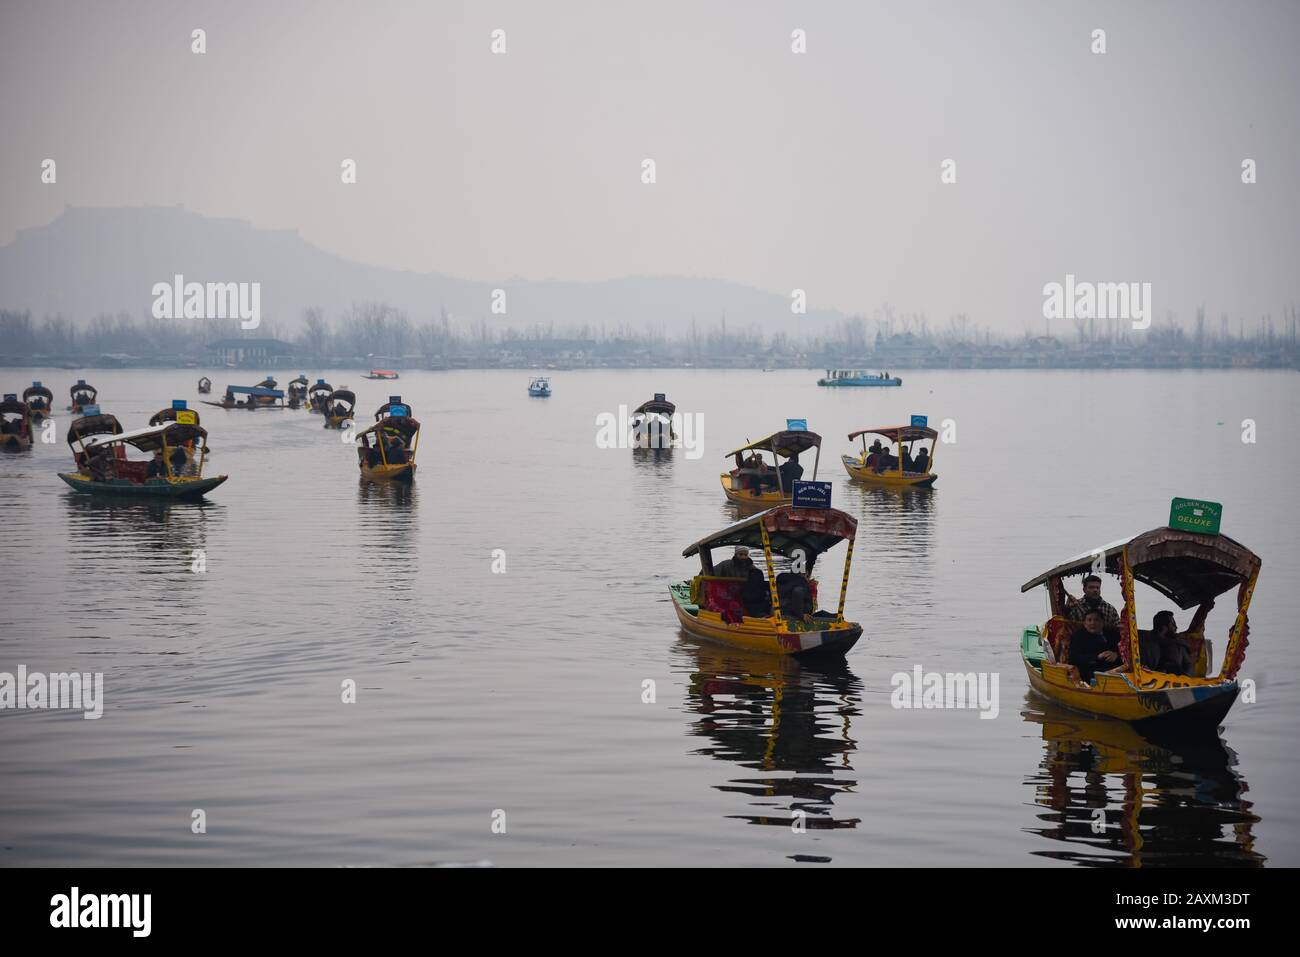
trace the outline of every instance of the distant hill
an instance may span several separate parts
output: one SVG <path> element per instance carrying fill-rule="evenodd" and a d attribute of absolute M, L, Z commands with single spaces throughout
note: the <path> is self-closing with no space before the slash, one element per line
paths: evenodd
<path fill-rule="evenodd" d="M 97 208 L 69 207 L 49 225 L 19 230 L 13 243 L 0 248 L 0 308 L 32 311 L 35 320 L 54 313 L 81 322 L 100 313 L 126 311 L 142 319 L 150 315 L 153 285 L 179 273 L 192 282 L 261 282 L 263 320 L 273 320 L 279 332 L 296 333 L 305 307 L 320 306 L 330 320 L 356 302 L 385 302 L 405 310 L 416 324 L 437 316 L 443 307 L 458 321 L 486 320 L 495 327 L 553 323 L 557 334 L 565 327 L 588 324 L 597 329 L 626 323 L 639 330 L 653 324 L 672 334 L 688 331 L 694 315 L 702 332 L 725 314 L 729 328 L 737 330 L 756 322 L 764 331 L 817 332 L 843 317 L 836 311 L 792 315 L 788 297 L 714 279 L 679 277 L 631 277 L 599 282 L 529 281 L 478 282 L 361 264 L 321 250 L 290 230 L 258 229 L 246 221 L 209 217 L 177 207 Z M 493 315 L 490 310 L 492 288 L 507 290 L 508 315 Z"/>

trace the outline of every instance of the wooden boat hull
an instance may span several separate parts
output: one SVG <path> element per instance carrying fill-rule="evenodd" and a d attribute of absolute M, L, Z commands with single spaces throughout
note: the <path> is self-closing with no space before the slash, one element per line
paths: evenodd
<path fill-rule="evenodd" d="M 530 389 L 528 393 L 530 397 L 550 397 L 551 393 L 550 390 L 536 390 Z"/>
<path fill-rule="evenodd" d="M 25 451 L 31 448 L 32 442 L 30 435 L 24 436 L 9 434 L 4 435 L 0 435 L 0 451 L 11 452 L 18 452 Z"/>
<path fill-rule="evenodd" d="M 752 489 L 733 488 L 732 477 L 729 473 L 723 472 L 720 477 L 723 490 L 727 500 L 736 504 L 756 509 L 766 509 L 784 504 L 788 505 L 792 503 L 792 494 L 783 495 L 779 490 L 766 489 L 756 495 Z"/>
<path fill-rule="evenodd" d="M 121 479 L 106 481 L 92 481 L 88 476 L 81 473 L 58 473 L 60 478 L 76 491 L 89 494 L 138 497 L 152 499 L 180 499 L 200 497 L 225 482 L 229 476 L 222 475 L 205 478 L 175 480 L 157 479 L 140 484 Z"/>
<path fill-rule="evenodd" d="M 877 473 L 861 465 L 861 460 L 852 456 L 841 455 L 842 462 L 849 475 L 853 480 L 874 486 L 896 488 L 931 488 L 938 477 L 937 473 L 915 474 L 892 472 Z"/>
<path fill-rule="evenodd" d="M 1235 680 L 1228 680 L 1158 676 L 1150 689 L 1135 687 L 1124 674 L 1097 674 L 1095 684 L 1085 687 L 1070 680 L 1065 666 L 1045 661 L 1034 662 L 1022 654 L 1030 685 L 1040 695 L 1071 710 L 1092 716 L 1130 722 L 1139 732 L 1159 734 L 1168 737 L 1193 736 L 1215 732 L 1237 698 L 1239 687 Z"/>
<path fill-rule="evenodd" d="M 843 657 L 861 637 L 862 629 L 858 623 L 825 620 L 826 628 L 807 629 L 794 622 L 745 617 L 738 624 L 727 623 L 715 612 L 692 605 L 689 601 L 689 582 L 670 586 L 670 594 L 682 629 L 695 638 L 747 651 L 806 659 Z"/>
<path fill-rule="evenodd" d="M 351 420 L 353 416 L 340 416 L 327 415 L 325 418 L 324 427 L 331 429 L 340 429 L 344 428 L 345 423 Z"/>
<path fill-rule="evenodd" d="M 362 478 L 372 481 L 387 481 L 412 482 L 415 476 L 416 462 L 396 465 L 382 465 L 371 467 L 363 464 L 360 468 Z"/>

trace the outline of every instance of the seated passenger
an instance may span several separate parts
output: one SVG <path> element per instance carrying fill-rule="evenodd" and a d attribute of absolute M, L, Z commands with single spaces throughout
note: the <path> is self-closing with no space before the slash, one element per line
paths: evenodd
<path fill-rule="evenodd" d="M 908 448 L 904 446 L 902 453 L 902 469 L 906 472 L 916 472 L 915 464 Z"/>
<path fill-rule="evenodd" d="M 787 571 L 780 574 L 776 577 L 778 597 L 783 615 L 787 617 L 801 620 L 806 623 L 812 623 L 815 602 L 809 577 L 815 556 L 810 556 L 807 561 L 804 572 Z"/>
<path fill-rule="evenodd" d="M 395 436 L 391 441 L 388 447 L 388 464 L 395 465 L 407 464 L 408 458 L 403 438 Z"/>
<path fill-rule="evenodd" d="M 170 456 L 170 461 L 173 474 L 180 475 L 184 473 L 189 461 L 185 448 L 178 445 L 173 450 Z"/>
<path fill-rule="evenodd" d="M 715 566 L 713 574 L 719 577 L 738 578 L 747 579 L 751 571 L 755 570 L 748 547 L 739 544 L 734 550 L 733 557 L 719 563 Z"/>
<path fill-rule="evenodd" d="M 799 480 L 802 476 L 804 471 L 798 460 L 798 452 L 788 458 L 786 462 L 781 465 L 779 469 L 781 485 L 787 495 L 791 493 L 794 481 Z"/>
<path fill-rule="evenodd" d="M 920 473 L 925 473 L 929 471 L 929 453 L 928 449 L 923 447 L 919 452 L 914 463 L 914 471 Z"/>
<path fill-rule="evenodd" d="M 161 449 L 154 453 L 154 457 L 150 461 L 146 473 L 146 478 L 166 477 L 166 466 L 163 460 Z"/>
<path fill-rule="evenodd" d="M 1177 630 L 1174 613 L 1167 610 L 1155 613 L 1152 630 L 1139 632 L 1139 645 L 1141 662 L 1144 668 L 1178 676 L 1188 676 L 1192 674 L 1196 664 L 1190 647 L 1186 641 L 1187 637 L 1203 632 L 1205 619 L 1215 604 L 1211 599 L 1199 607 L 1187 631 L 1180 634 Z"/>
<path fill-rule="evenodd" d="M 1073 633 L 1070 640 L 1068 663 L 1076 667 L 1083 683 L 1091 683 L 1095 672 L 1108 670 L 1120 663 L 1121 659 L 1113 640 L 1104 633 L 1104 617 L 1098 609 L 1088 609 L 1084 617 L 1083 628 Z"/>

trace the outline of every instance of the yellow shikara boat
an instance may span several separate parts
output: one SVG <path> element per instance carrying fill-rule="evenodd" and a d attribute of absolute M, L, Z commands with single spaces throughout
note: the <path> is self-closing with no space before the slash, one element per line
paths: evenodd
<path fill-rule="evenodd" d="M 38 425 L 53 413 L 53 393 L 39 381 L 34 381 L 30 387 L 26 388 L 22 394 L 22 401 L 26 403 L 30 409 L 33 423 Z"/>
<path fill-rule="evenodd" d="M 0 451 L 22 451 L 32 448 L 32 413 L 27 403 L 19 400 L 16 393 L 4 395 L 0 405 Z"/>
<path fill-rule="evenodd" d="M 296 409 L 308 402 L 308 391 L 309 381 L 305 375 L 300 375 L 289 382 L 287 390 L 287 404 L 290 409 Z"/>
<path fill-rule="evenodd" d="M 700 556 L 701 572 L 691 580 L 671 585 L 669 590 L 682 629 L 690 636 L 749 651 L 806 658 L 844 656 L 863 634 L 861 625 L 844 619 L 844 609 L 857 520 L 835 509 L 778 506 L 740 521 L 684 549 L 683 557 Z M 816 582 L 810 578 L 814 562 L 841 541 L 847 542 L 837 612 L 816 610 Z M 743 545 L 763 552 L 766 568 L 765 595 L 751 571 L 749 579 L 716 575 L 711 549 Z M 810 610 L 803 615 L 788 614 L 796 600 L 807 601 L 800 594 L 811 596 Z M 788 608 L 783 611 L 782 594 Z"/>
<path fill-rule="evenodd" d="M 416 456 L 420 425 L 411 415 L 410 406 L 403 403 L 400 396 L 392 396 L 375 414 L 376 423 L 356 435 L 360 475 L 365 479 L 380 481 L 413 481 L 416 469 Z"/>
<path fill-rule="evenodd" d="M 356 402 L 355 393 L 345 388 L 341 388 L 332 391 L 324 401 L 322 408 L 325 417 L 324 428 L 343 429 L 345 423 L 353 418 Z"/>
<path fill-rule="evenodd" d="M 333 387 L 325 379 L 319 379 L 308 389 L 307 398 L 308 407 L 310 412 L 324 414 L 328 397 L 333 391 Z"/>
<path fill-rule="evenodd" d="M 1087 714 L 1132 722 L 1139 731 L 1179 736 L 1216 730 L 1240 692 L 1236 677 L 1244 660 L 1248 633 L 1247 612 L 1261 563 L 1253 552 L 1225 535 L 1162 527 L 1082 556 L 1051 569 L 1022 586 L 1022 592 L 1046 584 L 1051 616 L 1043 627 L 1024 630 L 1020 650 L 1032 689 L 1063 706 Z M 1191 675 L 1177 675 L 1151 669 L 1143 665 L 1134 595 L 1134 581 L 1150 586 L 1184 609 L 1202 605 L 1235 588 L 1237 610 L 1218 673 L 1211 674 L 1212 645 L 1202 632 L 1189 632 L 1179 636 L 1194 663 Z M 1088 683 L 1081 682 L 1079 670 L 1069 662 L 1069 644 L 1082 625 L 1068 617 L 1068 598 L 1062 582 L 1065 578 L 1102 568 L 1120 579 L 1123 602 L 1118 639 L 1120 663 L 1108 671 L 1098 671 Z"/>
<path fill-rule="evenodd" d="M 811 480 L 816 480 L 821 440 L 819 435 L 804 428 L 789 428 L 726 454 L 734 458 L 735 468 L 720 475 L 721 484 L 728 500 L 742 506 L 764 509 L 791 503 L 793 494 L 792 483 L 788 478 L 796 471 L 786 471 L 793 460 L 798 478 L 802 478 L 802 467 L 797 465 L 797 455 L 811 448 L 817 449 Z M 774 465 L 768 466 L 761 456 L 763 452 L 771 453 Z M 744 452 L 753 452 L 749 459 L 741 459 Z M 780 465 L 780 459 L 787 459 L 786 466 Z"/>
<path fill-rule="evenodd" d="M 83 379 L 79 379 L 70 389 L 71 403 L 67 410 L 79 415 L 83 413 L 88 407 L 96 405 L 98 390 Z"/>
<path fill-rule="evenodd" d="M 938 432 L 925 426 L 893 426 L 858 431 L 848 434 L 849 441 L 861 438 L 863 451 L 860 456 L 842 455 L 842 462 L 851 479 L 870 485 L 895 488 L 931 488 L 938 477 L 932 470 L 935 448 Z M 865 441 L 868 435 L 883 437 L 895 449 L 892 454 L 877 440 L 870 449 Z M 915 444 L 927 441 L 929 446 L 922 445 L 915 459 L 911 456 Z"/>

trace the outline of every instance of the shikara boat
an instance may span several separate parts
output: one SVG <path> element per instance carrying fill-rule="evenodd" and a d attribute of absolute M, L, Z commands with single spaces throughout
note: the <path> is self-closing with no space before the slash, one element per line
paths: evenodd
<path fill-rule="evenodd" d="M 896 488 L 931 488 L 938 477 L 932 470 L 938 432 L 925 426 L 894 426 L 869 429 L 850 433 L 847 438 L 851 441 L 861 438 L 862 452 L 860 456 L 842 455 L 842 463 L 852 479 L 866 484 Z M 877 440 L 869 449 L 865 440 L 868 435 L 882 437 L 893 449 L 892 453 Z M 919 442 L 922 448 L 913 454 L 914 449 Z"/>
<path fill-rule="evenodd" d="M 82 443 L 82 464 L 77 472 L 59 473 L 60 478 L 76 491 L 89 494 L 151 498 L 198 498 L 226 481 L 226 475 L 203 477 L 202 472 L 206 451 L 206 431 L 198 425 L 171 422 L 119 434 L 100 434 L 85 438 Z M 160 465 L 144 461 L 130 461 L 124 451 L 128 445 L 144 453 L 161 452 Z"/>
<path fill-rule="evenodd" d="M 306 404 L 308 400 L 309 379 L 303 374 L 290 381 L 287 388 L 287 404 L 289 408 L 296 409 Z"/>
<path fill-rule="evenodd" d="M 210 394 L 212 386 L 212 380 L 208 377 L 205 376 L 198 379 L 197 390 L 199 394 Z"/>
<path fill-rule="evenodd" d="M 385 370 L 371 369 L 363 378 L 374 380 L 396 380 L 400 378 L 398 372 L 391 370 Z"/>
<path fill-rule="evenodd" d="M 1244 660 L 1249 630 L 1247 612 L 1261 564 L 1259 557 L 1226 535 L 1162 527 L 1076 558 L 1050 569 L 1022 586 L 1022 592 L 1043 584 L 1047 587 L 1051 616 L 1043 627 L 1024 630 L 1021 641 L 1021 653 L 1032 689 L 1053 701 L 1084 714 L 1132 722 L 1139 731 L 1178 736 L 1210 732 L 1218 727 L 1238 695 L 1237 674 Z M 1236 590 L 1236 614 L 1218 672 L 1212 672 L 1212 644 L 1202 631 L 1179 635 L 1194 663 L 1191 675 L 1177 675 L 1149 669 L 1142 662 L 1137 614 L 1134 604 L 1134 581 L 1149 585 L 1184 610 L 1202 605 L 1227 592 Z M 1119 577 L 1124 601 L 1118 636 L 1120 663 L 1110 671 L 1098 671 L 1089 684 L 1081 681 L 1078 669 L 1069 663 L 1069 644 L 1082 625 L 1069 617 L 1063 578 L 1089 573 L 1104 562 L 1105 572 Z"/>
<path fill-rule="evenodd" d="M 189 410 L 186 400 L 173 400 L 172 404 L 168 407 L 161 409 L 150 418 L 149 425 L 154 426 L 161 425 L 168 422 L 179 422 L 197 425 L 201 424 L 199 413 L 195 410 Z"/>
<path fill-rule="evenodd" d="M 79 471 L 85 466 L 86 443 L 91 439 L 98 436 L 112 436 L 122 434 L 124 430 L 118 419 L 114 415 L 100 412 L 97 406 L 91 406 L 86 409 L 88 414 L 73 421 L 68 429 L 66 439 L 74 458 L 74 464 Z M 125 458 L 125 448 L 117 447 L 114 451 L 118 457 Z"/>
<path fill-rule="evenodd" d="M 26 388 L 22 394 L 22 399 L 28 406 L 31 413 L 33 424 L 39 424 L 47 417 L 53 414 L 53 393 L 39 381 L 34 381 L 30 387 Z"/>
<path fill-rule="evenodd" d="M 11 452 L 23 451 L 32 448 L 32 420 L 31 411 L 27 403 L 18 399 L 17 393 L 4 395 L 0 403 L 0 450 Z"/>
<path fill-rule="evenodd" d="M 727 500 L 740 505 L 767 508 L 792 502 L 792 491 L 780 469 L 782 459 L 788 460 L 811 448 L 817 450 L 811 480 L 816 480 L 819 461 L 821 436 L 804 428 L 795 428 L 779 432 L 728 453 L 734 460 L 735 468 L 719 476 Z M 763 458 L 763 453 L 771 454 L 773 461 L 770 467 Z M 744 452 L 752 452 L 748 459 L 741 458 Z"/>
<path fill-rule="evenodd" d="M 666 394 L 656 393 L 651 400 L 644 402 L 633 411 L 630 418 L 631 440 L 633 449 L 672 449 L 677 437 L 673 430 L 672 417 L 675 413 L 675 404 L 666 400 Z"/>
<path fill-rule="evenodd" d="M 751 651 L 802 657 L 843 656 L 861 637 L 862 625 L 844 620 L 844 609 L 857 520 L 839 510 L 778 506 L 737 522 L 683 550 L 683 557 L 699 556 L 702 570 L 693 579 L 668 586 L 681 627 L 693 637 Z M 805 618 L 782 613 L 782 596 L 789 598 L 801 583 L 807 586 L 816 609 L 817 582 L 810 577 L 815 564 L 825 562 L 825 553 L 842 541 L 847 542 L 837 611 L 814 610 Z M 763 552 L 768 597 L 762 608 L 746 607 L 746 579 L 717 576 L 711 550 L 742 545 Z M 799 566 L 807 571 L 803 575 L 795 571 Z"/>
<path fill-rule="evenodd" d="M 85 414 L 86 407 L 96 404 L 97 400 L 97 389 L 86 383 L 84 379 L 80 379 L 70 389 L 71 403 L 67 409 L 77 415 Z"/>
<path fill-rule="evenodd" d="M 269 376 L 255 384 L 257 388 L 274 389 L 278 388 L 278 382 L 273 377 Z"/>
<path fill-rule="evenodd" d="M 330 394 L 334 391 L 332 386 L 323 379 L 319 379 L 308 389 L 308 398 L 309 412 L 324 414 L 326 403 Z"/>
<path fill-rule="evenodd" d="M 325 428 L 342 429 L 347 421 L 352 420 L 356 403 L 356 394 L 345 387 L 331 391 L 324 405 Z"/>
<path fill-rule="evenodd" d="M 551 394 L 551 389 L 548 378 L 543 376 L 533 377 L 530 381 L 528 388 L 528 393 L 530 397 L 549 397 Z"/>
<path fill-rule="evenodd" d="M 901 386 L 902 378 L 892 376 L 887 372 L 872 374 L 857 370 L 826 370 L 826 376 L 818 380 L 818 386 L 845 387 L 880 387 Z"/>
<path fill-rule="evenodd" d="M 226 409 L 285 409 L 283 390 L 259 386 L 246 387 L 228 385 L 220 402 L 216 402 L 204 400 L 204 404 Z"/>
<path fill-rule="evenodd" d="M 375 423 L 356 435 L 360 471 L 363 478 L 376 481 L 412 481 L 415 475 L 417 451 L 420 423 L 412 417 L 410 406 L 402 402 L 401 396 L 393 396 L 375 412 Z"/>

